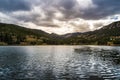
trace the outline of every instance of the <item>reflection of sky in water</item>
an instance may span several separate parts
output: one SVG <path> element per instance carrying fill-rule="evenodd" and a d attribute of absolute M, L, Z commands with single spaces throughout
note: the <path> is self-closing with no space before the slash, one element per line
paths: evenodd
<path fill-rule="evenodd" d="M 0 79 L 6 80 L 21 79 L 28 79 L 37 80 L 77 80 L 81 79 L 90 80 L 97 79 L 102 80 L 107 79 L 111 80 L 111 79 L 115 80 L 119 80 L 120 78 L 120 64 L 119 66 L 120 59 L 120 55 L 118 49 L 119 51 L 120 47 L 116 47 L 96 46 L 39 46 L 41 47 L 37 46 L 31 47 L 28 46 L 24 47 L 0 47 Z M 87 48 L 91 50 L 86 50 Z M 75 50 L 78 49 L 77 51 Z"/>

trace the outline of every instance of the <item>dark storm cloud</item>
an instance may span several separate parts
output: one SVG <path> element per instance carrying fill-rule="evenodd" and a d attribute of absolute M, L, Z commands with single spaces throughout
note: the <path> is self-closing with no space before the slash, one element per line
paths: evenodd
<path fill-rule="evenodd" d="M 75 0 L 36 0 L 32 1 L 24 0 L 0 0 L 0 11 L 10 11 L 29 10 L 32 8 L 30 7 L 34 7 L 38 6 L 42 8 L 46 16 L 46 20 L 50 20 L 56 17 L 53 14 L 56 12 L 60 12 L 64 15 L 63 20 L 67 20 L 77 18 L 82 18 L 87 20 L 89 19 L 94 20 L 104 18 L 111 15 L 118 14 L 120 13 L 120 1 L 118 0 L 119 1 L 111 0 L 91 0 L 92 1 L 93 5 L 96 5 L 96 7 L 92 7 L 92 8 L 88 6 L 88 8 L 82 9 L 81 10 L 82 6 Z M 34 20 L 35 22 L 35 19 L 31 18 L 28 16 L 21 18 L 20 20 L 22 19 L 26 21 L 26 20 L 30 21 Z M 33 17 L 31 14 L 31 17 L 37 18 L 33 15 Z M 86 0 L 86 2 L 89 1 L 90 1 L 90 0 Z M 18 15 L 17 19 L 19 17 Z M 38 13 L 37 15 L 39 16 Z M 85 3 L 84 5 L 86 5 Z M 33 4 L 35 5 L 32 5 Z"/>
<path fill-rule="evenodd" d="M 94 6 L 93 7 L 89 6 L 86 7 L 88 8 L 82 8 L 81 4 L 83 4 L 86 5 L 86 4 L 82 3 L 82 0 L 80 5 L 76 0 L 55 0 L 57 5 L 57 6 L 53 4 L 55 3 L 51 3 L 53 7 L 54 7 L 65 15 L 64 18 L 70 20 L 68 19 L 78 18 L 82 18 L 88 20 L 88 19 L 91 20 L 95 20 L 108 17 L 109 16 L 116 14 L 119 14 L 120 12 L 120 1 L 110 0 L 91 0 L 92 4 L 90 4 Z M 86 2 L 88 5 L 89 3 L 89 2 L 87 3 L 87 1 L 90 1 L 90 0 L 86 0 Z M 49 16 L 50 13 L 49 12 L 48 10 L 48 14 L 49 13 L 48 16 Z M 48 8 L 48 6 L 45 7 Z M 53 15 L 52 17 L 54 17 Z"/>
<path fill-rule="evenodd" d="M 0 11 L 8 11 L 6 12 L 12 11 L 25 10 L 30 10 L 31 7 L 28 1 L 27 3 L 27 0 L 0 0 Z"/>
<path fill-rule="evenodd" d="M 113 15 L 118 14 L 120 13 L 120 0 L 114 1 L 116 0 L 91 0 L 94 2 L 92 3 L 96 5 L 96 8 L 86 9 L 88 10 L 83 10 L 84 14 L 81 15 L 82 18 L 87 19 L 96 19 L 94 20 L 98 19 L 105 18 L 105 17 Z"/>
<path fill-rule="evenodd" d="M 60 2 L 60 6 L 61 6 L 68 10 L 72 9 L 76 4 L 76 0 L 61 0 Z"/>

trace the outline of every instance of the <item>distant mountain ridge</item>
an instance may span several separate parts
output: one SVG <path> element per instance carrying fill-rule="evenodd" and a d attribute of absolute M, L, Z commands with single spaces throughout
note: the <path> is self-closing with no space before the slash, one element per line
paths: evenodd
<path fill-rule="evenodd" d="M 11 24 L 0 23 L 0 45 L 48 45 L 46 44 L 53 45 L 59 45 L 63 44 L 70 45 L 79 45 L 83 44 L 82 45 L 86 44 L 103 45 L 107 45 L 108 43 L 115 44 L 120 44 L 120 21 L 116 22 L 115 22 L 101 28 L 101 29 L 93 31 L 85 32 L 86 33 L 82 33 L 76 32 L 78 33 L 73 33 L 62 35 L 61 36 L 53 33 L 51 34 L 45 32 L 41 30 L 31 29 L 30 29 L 23 27 Z"/>
<path fill-rule="evenodd" d="M 108 34 L 105 35 L 109 34 L 110 35 L 111 33 L 111 37 L 113 35 L 114 36 L 112 32 L 116 33 L 115 36 L 116 34 L 120 35 L 120 30 L 119 32 L 120 28 L 120 21 L 116 22 L 110 24 L 106 26 L 104 26 L 101 28 L 97 30 L 87 32 L 83 33 L 78 32 L 76 33 L 71 33 L 63 35 L 65 37 L 66 37 L 70 36 L 68 37 L 75 36 L 86 34 L 92 34 L 96 33 L 98 35 L 99 34 L 100 35 L 106 33 Z M 109 31 L 110 32 L 108 32 L 108 31 Z"/>
<path fill-rule="evenodd" d="M 58 43 L 54 42 L 55 39 L 59 37 L 58 35 L 56 38 L 56 36 L 49 34 L 41 30 L 33 29 L 31 29 L 23 27 L 17 25 L 11 24 L 0 23 L 0 45 L 41 45 L 45 44 L 43 45 L 50 44 L 56 44 Z"/>
<path fill-rule="evenodd" d="M 83 44 L 81 43 L 86 44 L 94 44 L 92 43 L 96 44 L 94 43 L 99 44 L 105 44 L 106 45 L 109 41 L 112 42 L 114 42 L 109 40 L 114 37 L 119 37 L 120 35 L 120 21 L 117 22 L 115 22 L 110 24 L 106 26 L 104 26 L 101 28 L 97 30 L 93 31 L 86 32 L 84 33 L 73 33 L 64 35 L 65 38 L 66 36 L 66 39 L 69 39 L 72 43 L 76 44 L 80 44 L 78 43 Z M 120 44 L 120 39 L 117 38 L 117 42 L 119 42 Z M 70 36 L 68 37 L 68 35 L 72 35 Z"/>

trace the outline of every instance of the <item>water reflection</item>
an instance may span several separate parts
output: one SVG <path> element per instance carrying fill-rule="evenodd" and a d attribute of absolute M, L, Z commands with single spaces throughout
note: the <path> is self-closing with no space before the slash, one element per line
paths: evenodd
<path fill-rule="evenodd" d="M 119 80 L 120 78 L 120 49 L 119 47 L 115 47 L 95 46 L 36 46 L 32 47 L 26 46 L 28 47 L 0 47 L 0 80 Z"/>
<path fill-rule="evenodd" d="M 102 48 L 89 47 L 85 47 L 83 48 L 75 49 L 75 52 L 82 56 L 82 57 L 86 57 L 86 55 L 88 56 L 85 60 L 84 58 L 85 63 L 87 60 L 87 62 L 88 63 L 84 64 L 81 65 L 85 65 L 84 70 L 85 70 L 87 71 L 83 71 L 84 75 L 85 77 L 85 75 L 88 76 L 88 79 L 94 78 L 93 79 L 97 77 L 97 78 L 101 79 L 100 78 L 104 80 L 104 79 L 108 79 L 112 80 L 110 79 L 114 80 L 115 78 L 115 80 L 120 78 L 119 74 L 120 74 L 119 64 L 120 60 L 120 52 L 116 49 L 111 49 L 113 48 L 108 49 Z M 78 58 L 80 59 L 79 61 L 82 59 Z M 86 70 L 87 68 L 88 70 Z"/>
<path fill-rule="evenodd" d="M 18 76 L 19 77 L 21 76 L 19 74 L 23 71 L 25 71 L 21 68 L 23 68 L 23 65 L 25 65 L 27 61 L 26 58 L 27 60 L 26 56 L 27 57 L 25 53 L 24 55 L 23 49 L 21 49 L 13 47 L 5 47 L 7 48 L 1 47 L 0 50 L 0 80 L 13 80 L 13 77 L 15 80 Z"/>

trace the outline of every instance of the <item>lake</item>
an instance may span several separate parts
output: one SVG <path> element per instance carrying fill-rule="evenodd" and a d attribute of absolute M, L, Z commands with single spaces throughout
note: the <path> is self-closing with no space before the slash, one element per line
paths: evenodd
<path fill-rule="evenodd" d="M 0 49 L 0 80 L 120 80 L 120 47 L 102 46 L 1 46 Z"/>

